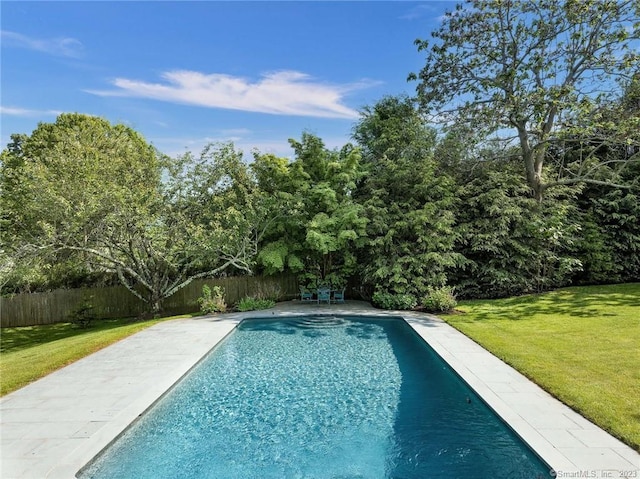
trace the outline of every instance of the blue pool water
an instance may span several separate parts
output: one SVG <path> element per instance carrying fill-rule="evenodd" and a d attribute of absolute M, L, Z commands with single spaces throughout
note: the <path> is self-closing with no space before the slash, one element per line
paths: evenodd
<path fill-rule="evenodd" d="M 246 320 L 170 391 L 78 476 L 82 478 L 156 479 L 201 478 L 229 479 L 276 479 L 313 478 L 322 479 L 532 478 L 549 477 L 549 467 L 539 460 L 403 320 L 347 317 L 310 317 L 281 320 Z"/>

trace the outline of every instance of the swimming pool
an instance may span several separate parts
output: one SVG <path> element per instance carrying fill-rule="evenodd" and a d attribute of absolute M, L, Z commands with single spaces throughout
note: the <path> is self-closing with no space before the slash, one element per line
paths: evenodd
<path fill-rule="evenodd" d="M 401 319 L 319 316 L 278 320 L 245 320 L 172 390 L 78 475 L 82 478 L 354 478 L 548 477 L 549 469 Z"/>

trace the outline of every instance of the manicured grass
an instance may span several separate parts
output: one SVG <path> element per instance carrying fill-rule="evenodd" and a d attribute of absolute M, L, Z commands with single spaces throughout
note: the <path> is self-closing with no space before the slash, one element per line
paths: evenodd
<path fill-rule="evenodd" d="M 70 323 L 14 328 L 3 328 L 0 333 L 0 396 L 7 394 L 58 369 L 130 335 L 166 319 L 174 319 L 188 315 L 144 321 L 134 321 L 129 319 L 107 320 L 95 321 L 90 328 L 81 329 Z"/>
<path fill-rule="evenodd" d="M 458 307 L 464 314 L 442 316 L 444 320 L 508 363 L 566 404 L 640 452 L 640 283 L 619 285 L 567 288 L 544 294 L 497 300 L 463 301 Z"/>

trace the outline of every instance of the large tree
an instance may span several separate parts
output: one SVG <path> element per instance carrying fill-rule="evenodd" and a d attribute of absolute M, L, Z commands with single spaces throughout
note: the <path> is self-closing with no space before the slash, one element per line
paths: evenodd
<path fill-rule="evenodd" d="M 163 300 L 195 278 L 216 274 L 228 268 L 251 272 L 260 226 L 260 210 L 253 201 L 256 194 L 255 184 L 241 155 L 229 144 L 206 146 L 199 158 L 189 153 L 176 158 L 168 158 L 158 153 L 135 131 L 123 125 L 112 125 L 104 119 L 76 114 L 63 114 L 52 124 L 43 123 L 28 137 L 14 138 L 20 142 L 2 153 L 1 184 L 3 247 L 9 265 L 17 265 L 26 252 L 42 255 L 63 251 L 76 252 L 97 268 L 114 273 L 131 292 L 149 304 L 150 311 L 158 313 Z"/>
<path fill-rule="evenodd" d="M 354 127 L 354 137 L 362 148 L 364 175 L 354 194 L 358 203 L 362 204 L 369 222 L 367 226 L 368 242 L 361 252 L 360 268 L 363 282 L 376 292 L 411 296 L 417 301 L 424 299 L 430 287 L 441 287 L 447 283 L 447 271 L 460 265 L 465 259 L 453 250 L 457 234 L 453 228 L 455 219 L 456 187 L 450 176 L 439 171 L 433 156 L 436 136 L 434 128 L 426 127 L 410 98 L 391 96 L 363 109 L 360 120 Z"/>
<path fill-rule="evenodd" d="M 4 271 L 9 275 L 21 271 L 33 271 L 24 279 L 45 285 L 58 285 L 52 276 L 54 268 L 70 268 L 80 264 L 85 273 L 104 270 L 93 255 L 81 252 L 96 232 L 114 213 L 130 207 L 146 212 L 156 200 L 160 175 L 158 158 L 154 150 L 137 133 L 123 125 L 111 125 L 103 119 L 77 114 L 63 114 L 53 123 L 41 123 L 31 135 L 12 135 L 12 141 L 3 152 L 0 173 L 0 194 L 2 226 L 2 248 L 7 254 L 7 266 Z"/>
<path fill-rule="evenodd" d="M 359 162 L 361 153 L 349 143 L 339 150 L 329 150 L 316 135 L 304 132 L 300 141 L 289 140 L 295 152 L 294 161 L 256 153 L 253 167 L 261 189 L 272 198 L 272 222 L 267 229 L 259 256 L 259 261 L 267 273 L 288 270 L 298 273 L 302 281 L 311 287 L 324 283 L 338 287 L 345 286 L 348 278 L 356 271 L 355 249 L 364 242 L 366 219 L 362 214 L 362 207 L 353 201 L 352 193 L 360 173 Z"/>
<path fill-rule="evenodd" d="M 540 200 L 551 186 L 585 182 L 626 186 L 619 179 L 618 171 L 632 161 L 638 161 L 638 155 L 622 159 L 600 161 L 593 154 L 593 142 L 622 142 L 640 146 L 640 130 L 624 126 L 637 124 L 637 114 L 621 118 L 617 130 L 622 138 L 601 137 L 600 107 L 621 91 L 618 81 L 629 82 L 638 61 L 637 42 L 640 35 L 640 2 L 636 0 L 471 0 L 445 15 L 440 27 L 432 33 L 433 40 L 415 40 L 419 50 L 426 53 L 425 65 L 419 73 L 410 75 L 409 79 L 418 80 L 417 91 L 422 108 L 433 116 L 434 121 L 463 124 L 482 132 L 485 140 L 499 142 L 505 146 L 518 145 L 528 184 L 536 198 Z M 550 158 L 548 152 L 551 144 L 562 144 L 567 133 L 575 142 L 577 133 L 581 135 L 580 143 L 589 146 L 570 163 L 559 157 Z M 555 167 L 549 168 L 549 159 L 557 160 Z"/>

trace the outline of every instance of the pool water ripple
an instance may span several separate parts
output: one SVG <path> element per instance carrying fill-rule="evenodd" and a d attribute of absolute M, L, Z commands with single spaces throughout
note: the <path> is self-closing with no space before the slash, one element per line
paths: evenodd
<path fill-rule="evenodd" d="M 520 477 L 535 478 L 549 470 L 487 408 L 400 319 L 371 320 L 341 317 L 311 317 L 282 320 L 247 320 L 159 402 L 81 473 L 80 478 L 173 478 L 249 479 L 254 478 L 385 478 Z"/>

